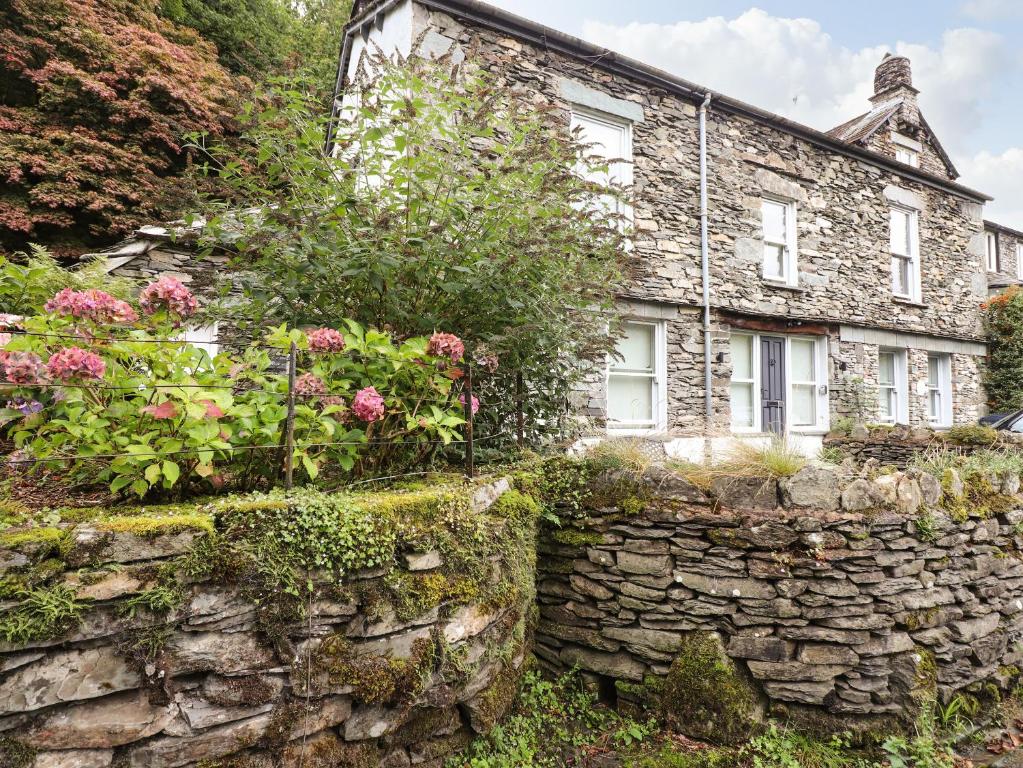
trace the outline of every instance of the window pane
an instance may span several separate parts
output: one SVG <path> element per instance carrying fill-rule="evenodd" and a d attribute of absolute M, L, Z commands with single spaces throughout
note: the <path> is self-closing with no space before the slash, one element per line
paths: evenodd
<path fill-rule="evenodd" d="M 609 124 L 583 115 L 573 114 L 571 124 L 572 128 L 580 128 L 580 140 L 587 145 L 587 156 L 593 159 L 627 160 L 625 142 L 625 127 Z M 608 171 L 587 173 L 586 177 L 591 181 L 604 185 L 610 182 L 622 183 L 623 163 L 610 163 Z"/>
<path fill-rule="evenodd" d="M 928 387 L 935 388 L 939 387 L 940 380 L 939 371 L 939 362 L 937 357 L 929 356 L 928 359 Z"/>
<path fill-rule="evenodd" d="M 892 258 L 893 280 L 893 292 L 899 295 L 908 295 L 911 293 L 910 270 L 910 260 L 905 258 L 896 257 Z"/>
<path fill-rule="evenodd" d="M 654 354 L 655 332 L 654 326 L 634 323 L 624 323 L 623 328 L 624 336 L 619 339 L 616 346 L 616 358 L 612 362 L 612 370 L 623 370 L 653 372 L 655 359 Z"/>
<path fill-rule="evenodd" d="M 792 424 L 797 426 L 816 425 L 816 385 L 792 385 L 792 403 L 791 408 Z"/>
<path fill-rule="evenodd" d="M 754 424 L 754 410 L 753 384 L 733 382 L 730 389 L 731 421 L 733 427 L 741 427 L 752 428 Z"/>
<path fill-rule="evenodd" d="M 793 382 L 816 382 L 814 354 L 815 346 L 814 341 L 793 339 L 791 343 L 791 374 Z"/>
<path fill-rule="evenodd" d="M 890 244 L 891 252 L 897 254 L 906 256 L 910 254 L 909 240 L 910 228 L 910 215 L 908 212 L 895 209 L 891 209 Z"/>
<path fill-rule="evenodd" d="M 765 238 L 777 242 L 786 242 L 786 219 L 788 206 L 774 201 L 764 200 L 762 204 L 763 228 Z"/>
<path fill-rule="evenodd" d="M 888 352 L 881 352 L 879 355 L 879 383 L 883 385 L 894 385 L 895 381 L 895 354 Z"/>
<path fill-rule="evenodd" d="M 931 390 L 928 399 L 928 414 L 930 422 L 938 423 L 941 419 L 941 398 L 939 390 Z"/>
<path fill-rule="evenodd" d="M 636 422 L 653 423 L 652 379 L 644 376 L 618 376 L 612 375 L 609 381 L 608 404 L 608 418 L 614 422 Z"/>
<path fill-rule="evenodd" d="M 895 389 L 882 387 L 879 393 L 879 418 L 883 421 L 892 423 L 895 419 Z"/>
<path fill-rule="evenodd" d="M 785 247 L 780 245 L 765 244 L 764 249 L 764 276 L 768 278 L 785 278 Z"/>
<path fill-rule="evenodd" d="M 753 337 L 744 335 L 732 335 L 730 339 L 730 348 L 732 360 L 732 379 L 753 380 L 753 364 L 752 360 L 753 348 Z"/>

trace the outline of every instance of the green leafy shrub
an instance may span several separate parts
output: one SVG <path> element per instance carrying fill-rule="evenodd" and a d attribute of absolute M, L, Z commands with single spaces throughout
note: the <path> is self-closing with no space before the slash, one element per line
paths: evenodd
<path fill-rule="evenodd" d="M 1023 378 L 1023 291 L 1014 285 L 1001 294 L 990 299 L 982 306 L 986 311 L 984 321 L 988 345 L 988 363 L 984 371 L 983 379 L 989 405 L 994 412 L 1015 410 L 1023 406 L 1023 388 L 1019 385 Z"/>
<path fill-rule="evenodd" d="M 837 734 L 826 740 L 817 739 L 793 729 L 783 728 L 772 722 L 765 733 L 755 738 L 743 749 L 743 753 L 752 758 L 753 768 L 881 768 L 878 764 L 863 757 L 858 756 L 852 751 L 848 734 Z M 931 768 L 920 763 L 916 768 Z"/>
<path fill-rule="evenodd" d="M 551 682 L 534 671 L 528 671 L 524 677 L 520 693 L 512 715 L 496 726 L 484 737 L 477 739 L 465 752 L 447 761 L 446 768 L 556 768 L 576 764 L 587 754 L 612 747 L 631 747 L 647 738 L 652 733 L 652 724 L 636 722 L 600 705 L 595 695 L 586 689 L 578 675 L 569 673 Z"/>
<path fill-rule="evenodd" d="M 19 450 L 11 459 L 32 468 L 68 468 L 78 480 L 107 482 L 114 493 L 127 489 L 141 497 L 155 490 L 188 489 L 192 484 L 208 490 L 272 484 L 280 473 L 283 435 L 287 414 L 288 379 L 274 363 L 292 342 L 302 350 L 295 392 L 293 459 L 300 475 L 314 481 L 323 466 L 363 474 L 423 461 L 459 436 L 464 417 L 457 382 L 463 349 L 458 338 L 445 334 L 394 341 L 391 336 L 349 321 L 344 333 L 329 328 L 306 332 L 279 327 L 239 355 L 227 351 L 213 358 L 193 344 L 173 341 L 178 327 L 198 306 L 185 287 L 166 277 L 143 290 L 140 301 L 143 317 L 131 305 L 104 292 L 66 289 L 50 298 L 42 314 L 18 320 L 13 334 L 0 334 L 1 391 L 9 405 L 0 414 Z"/>
<path fill-rule="evenodd" d="M 992 445 L 998 441 L 998 432 L 990 426 L 975 424 L 965 424 L 951 427 L 945 435 L 948 442 L 963 445 Z"/>
<path fill-rule="evenodd" d="M 515 407 L 517 374 L 525 382 L 522 401 L 528 438 L 534 442 L 568 428 L 562 416 L 573 387 L 593 361 L 602 364 L 615 341 L 606 329 L 624 268 L 624 221 L 617 215 L 593 215 L 624 194 L 588 183 L 578 168 L 603 169 L 559 114 L 557 119 L 480 67 L 450 67 L 450 62 L 413 58 L 397 63 L 367 52 L 374 78 L 356 77 L 346 94 L 360 105 L 335 121 L 319 98 L 300 88 L 280 87 L 246 111 L 243 144 L 207 146 L 218 162 L 217 180 L 231 189 L 231 203 L 211 199 L 206 206 L 210 247 L 228 240 L 240 249 L 237 281 L 248 298 L 230 309 L 239 324 L 340 325 L 344 319 L 391 329 L 400 337 L 426 336 L 437 329 L 456 328 L 467 342 L 486 434 L 502 433 L 505 447 L 513 443 L 507 419 Z M 330 128 L 337 155 L 323 153 L 323 135 Z"/>
<path fill-rule="evenodd" d="M 15 253 L 10 258 L 0 255 L 0 312 L 18 315 L 33 315 L 42 313 L 44 304 L 65 287 L 76 290 L 101 289 L 119 299 L 130 300 L 136 292 L 136 287 L 130 279 L 110 275 L 103 259 L 92 259 L 76 270 L 64 269 L 44 247 L 32 246 L 30 253 Z"/>

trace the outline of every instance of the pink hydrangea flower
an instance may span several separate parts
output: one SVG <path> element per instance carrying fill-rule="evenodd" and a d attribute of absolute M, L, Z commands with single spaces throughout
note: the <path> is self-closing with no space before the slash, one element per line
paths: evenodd
<path fill-rule="evenodd" d="M 363 389 L 357 392 L 352 402 L 351 408 L 355 415 L 360 419 L 367 422 L 373 422 L 383 417 L 385 410 L 383 397 L 376 391 L 375 387 L 371 386 Z"/>
<path fill-rule="evenodd" d="M 20 328 L 21 326 L 22 316 L 8 313 L 0 313 L 0 328 L 7 330 Z"/>
<path fill-rule="evenodd" d="M 168 275 L 164 275 L 144 288 L 139 297 L 140 305 L 146 315 L 151 315 L 160 310 L 165 310 L 174 318 L 179 321 L 194 314 L 198 307 L 198 302 L 191 292 L 175 277 Z"/>
<path fill-rule="evenodd" d="M 42 370 L 43 366 L 39 357 L 33 353 L 27 352 L 4 352 L 2 359 L 4 368 L 5 380 L 10 383 L 21 385 L 31 385 L 43 382 Z"/>
<path fill-rule="evenodd" d="M 304 398 L 308 398 L 326 394 L 328 390 L 324 381 L 312 373 L 304 373 L 296 379 L 294 390 L 297 397 Z"/>
<path fill-rule="evenodd" d="M 51 356 L 46 365 L 47 371 L 52 379 L 66 381 L 76 378 L 91 379 L 102 379 L 106 368 L 104 360 L 97 354 L 83 350 L 77 347 L 67 347 L 56 352 Z"/>
<path fill-rule="evenodd" d="M 310 352 L 323 353 L 334 353 L 343 351 L 345 347 L 345 343 L 343 335 L 335 329 L 327 328 L 320 328 L 306 332 Z"/>
<path fill-rule="evenodd" d="M 474 395 L 471 400 L 471 412 L 474 416 L 479 410 L 480 406 L 480 402 L 478 398 Z M 464 410 L 466 402 L 465 397 L 465 393 L 461 393 L 458 398 L 461 405 Z"/>
<path fill-rule="evenodd" d="M 452 363 L 458 362 L 464 355 L 465 350 L 463 342 L 459 338 L 453 334 L 436 332 L 430 337 L 427 348 L 427 352 L 431 355 L 438 357 L 448 357 Z"/>
<path fill-rule="evenodd" d="M 11 341 L 13 337 L 11 333 L 0 333 L 0 347 L 6 347 Z"/>
<path fill-rule="evenodd" d="M 99 323 L 132 323 L 138 319 L 137 314 L 128 303 L 118 299 L 101 290 L 91 289 L 80 291 L 65 287 L 44 305 L 44 309 L 55 314 L 80 320 L 87 320 Z"/>

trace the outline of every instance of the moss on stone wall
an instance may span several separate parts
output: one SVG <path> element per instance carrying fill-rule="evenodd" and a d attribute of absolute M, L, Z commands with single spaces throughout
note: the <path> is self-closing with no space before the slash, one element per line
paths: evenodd
<path fill-rule="evenodd" d="M 724 651 L 719 635 L 712 632 L 690 632 L 682 635 L 682 647 L 665 677 L 647 676 L 642 685 L 620 682 L 618 688 L 621 694 L 655 710 L 666 724 L 692 737 L 718 744 L 733 745 L 743 742 L 759 729 L 763 714 L 760 697 L 756 689 Z"/>

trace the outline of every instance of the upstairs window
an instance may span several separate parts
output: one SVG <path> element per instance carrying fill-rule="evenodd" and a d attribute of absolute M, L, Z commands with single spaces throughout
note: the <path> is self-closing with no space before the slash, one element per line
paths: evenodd
<path fill-rule="evenodd" d="M 895 150 L 895 159 L 899 162 L 903 163 L 912 167 L 919 167 L 919 161 L 920 153 L 923 148 L 921 142 L 903 134 L 893 131 L 891 137 Z"/>
<path fill-rule="evenodd" d="M 664 327 L 662 323 L 630 322 L 623 323 L 623 336 L 618 340 L 615 352 L 609 363 L 607 407 L 608 425 L 612 431 L 651 431 L 664 427 L 665 377 L 665 356 Z"/>
<path fill-rule="evenodd" d="M 762 222 L 764 247 L 763 279 L 793 285 L 797 284 L 795 208 L 794 203 L 764 198 L 762 202 Z"/>
<path fill-rule="evenodd" d="M 952 418 L 951 370 L 949 354 L 929 354 L 927 360 L 927 413 L 930 424 L 935 427 L 944 427 L 951 426 Z"/>
<path fill-rule="evenodd" d="M 993 232 L 987 232 L 985 238 L 986 271 L 996 274 L 999 270 L 999 246 L 997 234 Z"/>
<path fill-rule="evenodd" d="M 899 162 L 904 163 L 913 167 L 918 167 L 919 163 L 919 156 L 917 152 L 907 148 L 897 146 L 895 150 L 895 159 Z"/>
<path fill-rule="evenodd" d="M 892 283 L 893 293 L 896 297 L 919 302 L 921 298 L 920 284 L 919 247 L 917 212 L 907 208 L 891 208 L 890 213 L 890 245 L 892 269 Z"/>
<path fill-rule="evenodd" d="M 1023 280 L 1023 242 L 1016 245 L 1016 255 L 1017 277 L 1018 279 Z"/>
<path fill-rule="evenodd" d="M 589 160 L 595 163 L 606 161 L 604 167 L 592 169 L 587 168 L 583 174 L 587 180 L 603 187 L 626 187 L 632 184 L 632 153 L 631 124 L 627 121 L 617 120 L 610 116 L 582 110 L 574 110 L 571 115 L 570 127 L 578 136 L 580 141 L 588 145 L 586 152 Z M 630 207 L 610 195 L 601 198 L 601 206 L 605 211 L 631 217 Z"/>

